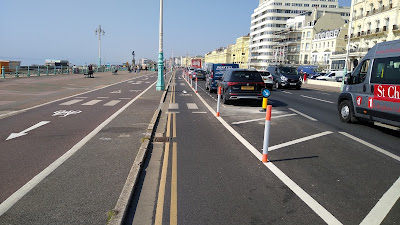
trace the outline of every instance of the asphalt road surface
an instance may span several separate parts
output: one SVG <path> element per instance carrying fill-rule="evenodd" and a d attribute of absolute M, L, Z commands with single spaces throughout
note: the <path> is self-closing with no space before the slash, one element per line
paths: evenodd
<path fill-rule="evenodd" d="M 123 81 L 113 82 L 110 73 L 108 78 L 104 76 L 101 84 L 99 77 L 91 79 L 94 84 L 99 81 L 101 86 L 86 89 L 79 94 L 15 114 L 1 119 L 0 140 L 0 224 L 106 224 L 109 210 L 114 208 L 133 162 L 141 143 L 140 139 L 147 131 L 147 126 L 159 104 L 162 92 L 155 91 L 156 72 L 143 72 L 139 74 L 129 74 Z M 43 79 L 40 86 L 46 87 L 52 86 Z M 39 99 L 36 104 L 41 104 L 43 100 Z M 116 81 L 122 77 L 114 77 Z M 69 83 L 75 78 L 70 77 Z"/>
<path fill-rule="evenodd" d="M 164 155 L 159 161 L 162 165 L 157 179 L 146 181 L 146 174 L 135 211 L 140 212 L 145 203 L 140 201 L 140 196 L 148 196 L 153 189 L 148 187 L 157 185 L 154 196 L 154 213 L 150 219 L 157 224 L 368 224 L 396 224 L 400 222 L 400 137 L 399 132 L 377 127 L 368 123 L 346 124 L 341 122 L 338 115 L 336 103 L 339 92 L 335 90 L 307 85 L 302 90 L 281 89 L 272 91 L 268 102 L 272 107 L 268 163 L 261 163 L 265 117 L 265 113 L 259 111 L 261 107 L 255 102 L 240 102 L 221 106 L 220 118 L 216 118 L 217 98 L 216 94 L 209 94 L 204 88 L 204 81 L 198 81 L 198 95 L 177 71 L 173 88 L 167 97 L 169 106 L 166 136 L 171 140 L 165 144 Z M 134 225 L 142 222 L 133 219 Z M 135 217 L 142 218 L 138 212 Z"/>

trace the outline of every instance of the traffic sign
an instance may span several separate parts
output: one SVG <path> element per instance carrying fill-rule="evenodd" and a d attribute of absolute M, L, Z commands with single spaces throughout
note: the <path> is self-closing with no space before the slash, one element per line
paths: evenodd
<path fill-rule="evenodd" d="M 267 89 L 263 89 L 262 92 L 262 94 L 264 98 L 268 98 L 270 95 L 270 91 Z"/>

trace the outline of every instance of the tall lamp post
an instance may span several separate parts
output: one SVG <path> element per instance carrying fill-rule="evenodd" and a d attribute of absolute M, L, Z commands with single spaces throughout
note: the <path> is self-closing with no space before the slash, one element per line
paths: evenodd
<path fill-rule="evenodd" d="M 96 36 L 98 33 L 99 37 L 99 64 L 98 68 L 101 67 L 101 35 L 104 35 L 105 33 L 105 32 L 101 27 L 101 25 L 99 25 L 99 28 L 95 30 Z"/>
<path fill-rule="evenodd" d="M 158 78 L 156 88 L 157 91 L 165 91 L 164 78 L 163 70 L 164 72 L 163 57 L 163 0 L 160 0 L 160 13 L 159 32 L 159 48 L 158 67 Z"/>

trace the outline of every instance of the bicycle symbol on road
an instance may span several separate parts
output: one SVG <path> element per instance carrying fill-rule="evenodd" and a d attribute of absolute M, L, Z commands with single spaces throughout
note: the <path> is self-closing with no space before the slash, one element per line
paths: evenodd
<path fill-rule="evenodd" d="M 78 114 L 82 112 L 83 111 L 78 110 L 74 111 L 75 110 L 59 110 L 53 113 L 55 114 L 51 115 L 54 116 L 65 117 L 69 115 Z"/>

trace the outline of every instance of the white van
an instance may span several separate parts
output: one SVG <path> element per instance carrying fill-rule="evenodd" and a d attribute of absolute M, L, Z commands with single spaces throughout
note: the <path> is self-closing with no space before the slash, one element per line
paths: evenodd
<path fill-rule="evenodd" d="M 400 127 L 400 40 L 379 43 L 372 47 L 349 77 L 345 80 L 345 84 L 343 90 L 338 99 L 338 108 L 340 119 L 344 122 L 355 122 L 357 118 L 361 118 L 376 122 L 380 125 L 388 125 Z"/>

